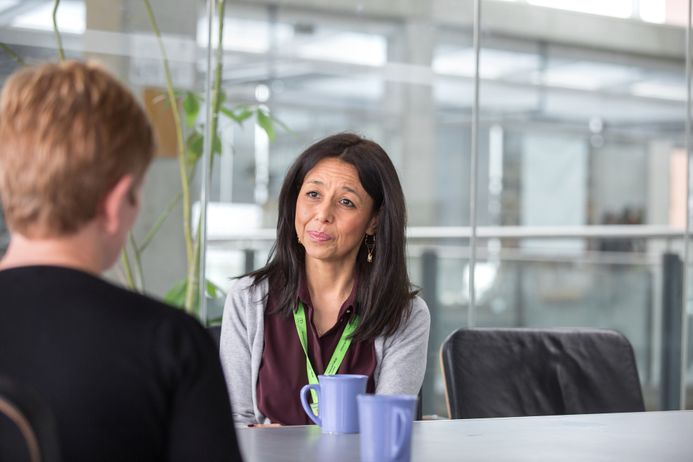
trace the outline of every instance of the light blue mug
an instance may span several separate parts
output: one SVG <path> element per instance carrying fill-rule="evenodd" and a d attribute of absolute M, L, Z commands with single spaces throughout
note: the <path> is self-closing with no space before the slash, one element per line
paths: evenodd
<path fill-rule="evenodd" d="M 368 379 L 367 375 L 336 374 L 334 375 L 318 375 L 318 384 L 307 384 L 300 390 L 300 398 L 304 410 L 312 421 L 321 427 L 322 433 L 359 433 L 358 409 L 356 399 L 358 395 L 365 393 Z M 311 389 L 315 391 L 318 397 L 318 415 L 314 414 L 308 401 L 308 394 Z"/>
<path fill-rule="evenodd" d="M 357 397 L 360 426 L 360 446 L 361 462 L 409 462 L 411 458 L 411 445 L 412 425 L 415 415 L 417 397 L 412 395 L 361 395 Z"/>

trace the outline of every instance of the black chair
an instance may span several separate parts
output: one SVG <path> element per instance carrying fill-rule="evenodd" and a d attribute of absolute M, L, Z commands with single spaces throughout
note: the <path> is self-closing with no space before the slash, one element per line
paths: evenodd
<path fill-rule="evenodd" d="M 424 419 L 423 418 L 423 414 L 422 397 L 422 389 L 420 389 L 418 393 L 415 420 L 419 421 Z"/>
<path fill-rule="evenodd" d="M 214 325 L 212 326 L 208 326 L 207 329 L 208 332 L 214 340 L 217 346 L 218 349 L 220 345 L 221 325 Z"/>
<path fill-rule="evenodd" d="M 60 457 L 57 428 L 54 417 L 47 405 L 37 394 L 9 379 L 0 377 L 0 460 L 18 462 L 60 462 Z"/>
<path fill-rule="evenodd" d="M 624 336 L 614 331 L 590 329 L 569 330 L 515 329 L 458 329 L 443 342 L 441 349 L 441 362 L 444 379 L 448 412 L 451 418 L 469 418 L 644 411 L 644 404 L 632 347 Z"/>

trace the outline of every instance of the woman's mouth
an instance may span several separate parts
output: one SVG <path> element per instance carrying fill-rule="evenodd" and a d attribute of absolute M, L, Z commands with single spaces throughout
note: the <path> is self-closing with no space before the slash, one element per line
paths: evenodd
<path fill-rule="evenodd" d="M 319 242 L 323 242 L 327 241 L 331 239 L 330 235 L 324 232 L 316 231 L 308 231 L 307 235 L 308 234 L 312 240 Z"/>

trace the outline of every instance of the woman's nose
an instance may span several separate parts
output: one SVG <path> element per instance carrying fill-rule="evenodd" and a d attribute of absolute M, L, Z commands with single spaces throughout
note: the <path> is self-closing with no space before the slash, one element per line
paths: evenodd
<path fill-rule="evenodd" d="M 316 219 L 321 222 L 326 222 L 330 223 L 333 219 L 333 214 L 332 205 L 329 201 L 325 201 L 319 205 L 316 212 Z"/>

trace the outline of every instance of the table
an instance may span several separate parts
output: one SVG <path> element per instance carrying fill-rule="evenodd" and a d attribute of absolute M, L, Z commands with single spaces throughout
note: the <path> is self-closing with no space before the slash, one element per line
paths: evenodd
<path fill-rule="evenodd" d="M 623 461 L 627 462 L 650 461 L 693 461 L 693 411 L 666 411 L 633 413 L 448 420 L 414 422 L 412 446 L 412 462 L 433 461 L 532 461 Z M 295 426 L 275 428 L 243 428 L 237 432 L 245 462 L 319 461 L 336 462 L 359 461 L 359 435 L 322 435 L 317 426 Z"/>

